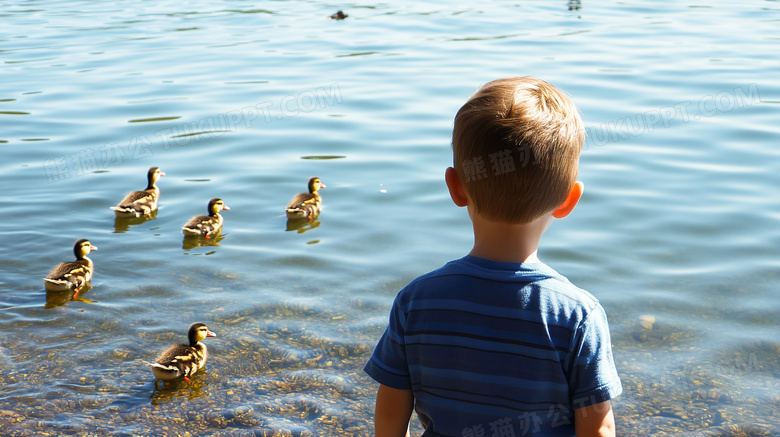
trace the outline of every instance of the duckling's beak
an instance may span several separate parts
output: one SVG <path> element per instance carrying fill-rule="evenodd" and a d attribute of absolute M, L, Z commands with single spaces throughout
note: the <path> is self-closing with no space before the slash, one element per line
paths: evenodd
<path fill-rule="evenodd" d="M 326 185 L 322 183 L 320 184 L 320 188 L 324 188 L 322 189 L 326 188 Z"/>
<path fill-rule="evenodd" d="M 99 249 L 96 246 L 92 245 L 90 247 L 91 252 L 92 251 L 96 251 Z"/>
<path fill-rule="evenodd" d="M 230 210 L 230 208 L 226 205 L 223 204 L 223 205 L 222 209 L 225 210 Z"/>
<path fill-rule="evenodd" d="M 206 337 L 216 337 L 216 334 L 214 332 L 210 331 L 208 331 Z"/>
<path fill-rule="evenodd" d="M 161 177 L 167 175 L 163 172 L 160 172 L 159 174 Z"/>

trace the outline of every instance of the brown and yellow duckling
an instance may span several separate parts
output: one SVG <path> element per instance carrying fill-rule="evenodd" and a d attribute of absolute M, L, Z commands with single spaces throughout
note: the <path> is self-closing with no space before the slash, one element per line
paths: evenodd
<path fill-rule="evenodd" d="M 321 212 L 322 204 L 322 198 L 318 191 L 321 188 L 327 188 L 321 181 L 319 177 L 311 177 L 308 182 L 308 193 L 300 193 L 295 196 L 286 207 L 286 214 L 289 219 L 307 219 L 310 221 Z"/>
<path fill-rule="evenodd" d="M 94 265 L 91 259 L 87 255 L 92 251 L 98 249 L 86 239 L 80 239 L 76 241 L 73 250 L 77 260 L 70 262 L 63 262 L 54 267 L 46 278 L 44 278 L 44 284 L 47 291 L 60 291 L 75 290 L 74 297 L 76 297 L 81 289 L 90 282 L 94 269 Z"/>
<path fill-rule="evenodd" d="M 189 344 L 185 344 L 173 346 L 165 351 L 151 364 L 153 373 L 156 378 L 163 381 L 173 380 L 182 377 L 188 382 L 190 382 L 189 378 L 205 365 L 208 355 L 206 346 L 200 342 L 208 337 L 216 337 L 216 334 L 208 329 L 206 325 L 202 323 L 193 323 L 188 330 L 188 338 Z"/>
<path fill-rule="evenodd" d="M 146 189 L 141 191 L 135 191 L 128 194 L 117 206 L 111 207 L 119 217 L 139 217 L 147 215 L 157 209 L 160 191 L 156 184 L 160 177 L 165 176 L 165 173 L 161 171 L 159 167 L 152 167 L 148 170 L 147 177 L 148 183 Z"/>
<path fill-rule="evenodd" d="M 212 198 L 208 204 L 208 216 L 203 215 L 194 217 L 182 227 L 183 233 L 188 236 L 203 236 L 208 239 L 211 236 L 219 232 L 223 223 L 223 218 L 218 212 L 231 209 L 219 198 Z"/>

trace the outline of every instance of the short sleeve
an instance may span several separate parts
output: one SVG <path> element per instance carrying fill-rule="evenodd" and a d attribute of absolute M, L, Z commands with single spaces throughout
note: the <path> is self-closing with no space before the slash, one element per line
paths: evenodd
<path fill-rule="evenodd" d="M 392 388 L 402 390 L 411 390 L 411 384 L 408 367 L 405 346 L 404 334 L 405 314 L 399 307 L 397 297 L 390 314 L 388 326 L 378 343 L 371 357 L 363 369 L 366 373 L 379 383 Z"/>
<path fill-rule="evenodd" d="M 619 396 L 622 392 L 622 386 L 614 362 L 610 334 L 606 314 L 599 303 L 589 312 L 578 328 L 575 335 L 569 371 L 569 391 L 573 408 L 577 409 L 604 402 Z"/>

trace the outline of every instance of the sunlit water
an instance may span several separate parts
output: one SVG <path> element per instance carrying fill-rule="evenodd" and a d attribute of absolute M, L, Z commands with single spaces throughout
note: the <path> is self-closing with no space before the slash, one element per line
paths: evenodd
<path fill-rule="evenodd" d="M 0 435 L 78 434 L 105 435 L 371 435 L 375 385 L 361 370 L 383 330 L 394 294 L 409 280 L 469 251 L 472 239 L 467 215 L 450 202 L 443 182 L 454 112 L 479 85 L 494 78 L 528 74 L 546 79 L 570 93 L 589 129 L 581 164 L 587 194 L 571 217 L 555 223 L 542 240 L 541 258 L 600 299 L 610 316 L 615 358 L 626 390 L 615 403 L 619 436 L 735 434 L 780 435 L 780 300 L 777 295 L 780 237 L 778 119 L 780 112 L 779 4 L 768 0 L 728 3 L 589 2 L 351 3 L 287 2 L 67 2 L 50 0 L 0 3 L 0 171 L 2 215 L 0 233 Z M 156 384 L 147 365 L 166 346 L 184 341 L 188 325 L 203 321 L 219 336 L 208 339 L 209 363 L 190 383 Z M 92 289 L 76 298 L 44 292 L 42 279 L 54 264 L 70 259 L 77 238 L 89 238 L 97 248 Z M 130 191 L 143 188 L 148 167 L 162 167 L 160 210 L 152 221 L 121 221 L 108 209 Z M 282 209 L 312 174 L 323 178 L 325 209 L 317 222 L 289 230 Z M 221 197 L 229 207 L 222 237 L 195 248 L 183 240 L 180 228 L 191 216 L 203 214 L 211 197 Z M 326 18 L 340 8 L 350 16 L 341 22 Z"/>

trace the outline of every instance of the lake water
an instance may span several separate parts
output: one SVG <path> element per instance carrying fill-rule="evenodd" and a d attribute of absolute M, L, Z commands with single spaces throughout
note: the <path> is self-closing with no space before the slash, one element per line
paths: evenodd
<path fill-rule="evenodd" d="M 616 362 L 626 390 L 614 403 L 620 436 L 780 435 L 780 300 L 778 296 L 780 221 L 780 123 L 780 4 L 774 1 L 712 2 L 454 2 L 335 3 L 302 1 L 99 2 L 44 0 L 0 3 L 0 188 L 0 237 L 0 435 L 371 435 L 375 384 L 361 370 L 384 328 L 393 297 L 407 281 L 469 251 L 472 239 L 466 212 L 452 205 L 443 182 L 454 112 L 484 81 L 525 74 L 544 78 L 571 94 L 588 128 L 588 138 L 580 165 L 587 193 L 571 216 L 554 224 L 544 237 L 539 257 L 600 299 L 609 314 Z M 204 321 L 219 337 L 208 339 L 209 363 L 190 383 L 156 384 L 146 364 L 168 345 L 183 341 L 190 322 Z M 97 247 L 92 288 L 75 299 L 44 291 L 42 279 L 54 264 L 71 259 L 76 239 L 87 238 Z M 117 221 L 110 209 L 129 191 L 142 189 L 150 166 L 162 167 L 160 208 L 153 221 Z M 288 229 L 282 209 L 312 174 L 323 178 L 325 208 L 319 219 L 301 229 Z M 221 197 L 227 205 L 223 238 L 195 248 L 183 241 L 180 228 L 192 215 L 203 214 L 211 197 Z M 326 19 L 340 8 L 350 16 L 342 21 Z"/>

